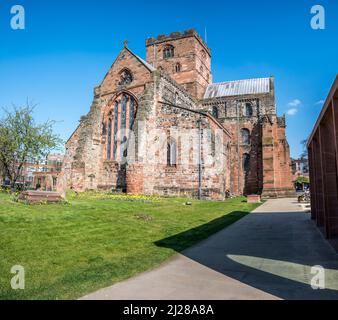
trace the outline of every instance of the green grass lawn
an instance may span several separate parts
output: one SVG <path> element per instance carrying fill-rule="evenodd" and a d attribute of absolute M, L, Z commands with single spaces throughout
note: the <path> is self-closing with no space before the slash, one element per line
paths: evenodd
<path fill-rule="evenodd" d="M 213 202 L 192 200 L 192 206 L 183 205 L 187 199 L 175 198 L 166 199 L 152 198 L 148 201 L 137 197 L 132 201 L 124 201 L 113 198 L 104 198 L 91 194 L 70 197 L 69 204 L 49 205 L 35 205 L 31 206 L 13 202 L 10 196 L 0 192 L 0 299 L 68 299 L 77 298 L 103 287 L 108 286 L 146 270 L 157 266 L 174 254 L 198 242 L 239 219 L 254 209 L 258 205 L 247 204 L 242 197 L 222 202 Z M 10 280 L 14 275 L 9 272 L 13 265 L 22 265 L 25 269 L 25 290 L 11 290 Z"/>

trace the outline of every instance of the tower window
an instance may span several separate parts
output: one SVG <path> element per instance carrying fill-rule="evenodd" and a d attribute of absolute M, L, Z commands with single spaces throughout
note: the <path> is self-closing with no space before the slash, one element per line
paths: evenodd
<path fill-rule="evenodd" d="M 248 117 L 252 117 L 253 113 L 253 111 L 252 104 L 250 103 L 246 103 L 245 108 L 245 116 Z"/>
<path fill-rule="evenodd" d="M 177 158 L 176 143 L 175 139 L 169 137 L 168 139 L 167 146 L 167 165 L 172 167 L 177 165 Z"/>
<path fill-rule="evenodd" d="M 164 60 L 165 59 L 173 58 L 174 56 L 174 47 L 172 45 L 168 45 L 164 48 L 163 53 Z"/>
<path fill-rule="evenodd" d="M 206 54 L 204 50 L 201 50 L 201 55 L 202 59 L 205 59 L 206 58 Z"/>
<path fill-rule="evenodd" d="M 181 65 L 182 64 L 178 63 L 176 65 L 175 63 L 175 68 L 174 68 L 176 73 L 182 72 L 181 71 Z"/>
<path fill-rule="evenodd" d="M 219 117 L 218 108 L 215 106 L 213 106 L 212 109 L 212 113 L 213 117 L 217 119 Z"/>
<path fill-rule="evenodd" d="M 250 144 L 250 133 L 248 129 L 242 129 L 241 131 L 242 139 L 242 143 L 246 145 Z"/>

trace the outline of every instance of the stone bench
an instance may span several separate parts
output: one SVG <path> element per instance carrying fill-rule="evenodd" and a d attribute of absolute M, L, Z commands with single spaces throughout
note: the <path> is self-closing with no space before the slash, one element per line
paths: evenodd
<path fill-rule="evenodd" d="M 20 194 L 18 198 L 20 202 L 25 202 L 29 204 L 44 203 L 59 203 L 63 201 L 62 195 L 56 192 L 33 191 L 25 191 Z"/>
<path fill-rule="evenodd" d="M 260 203 L 261 201 L 261 196 L 259 195 L 248 195 L 247 198 L 247 203 Z"/>

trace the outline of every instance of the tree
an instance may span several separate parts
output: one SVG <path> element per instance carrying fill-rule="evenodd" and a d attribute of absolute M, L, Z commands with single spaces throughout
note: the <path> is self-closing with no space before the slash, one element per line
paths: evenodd
<path fill-rule="evenodd" d="M 0 168 L 2 168 L 4 175 L 10 179 L 12 188 L 14 189 L 17 181 L 21 174 L 25 163 L 29 161 L 40 161 L 46 158 L 50 151 L 61 146 L 62 141 L 59 136 L 53 133 L 53 127 L 56 121 L 50 121 L 40 124 L 36 124 L 33 115 L 34 106 L 30 106 L 27 102 L 27 105 L 19 108 L 14 107 L 12 111 L 5 109 L 5 114 L 4 118 L 0 120 Z"/>

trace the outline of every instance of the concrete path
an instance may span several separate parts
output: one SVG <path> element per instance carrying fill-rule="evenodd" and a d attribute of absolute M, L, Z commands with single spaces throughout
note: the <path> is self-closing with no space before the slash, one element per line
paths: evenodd
<path fill-rule="evenodd" d="M 158 268 L 141 274 L 135 277 L 83 297 L 82 299 L 166 299 L 171 300 L 184 299 L 188 300 L 203 299 L 338 299 L 338 255 L 323 237 L 310 219 L 309 213 L 305 213 L 294 199 L 278 199 L 268 201 L 251 214 L 193 247 L 186 250 Z M 311 274 L 311 267 L 319 265 L 325 268 L 325 289 L 319 290 L 312 289 L 310 284 L 315 274 Z"/>

